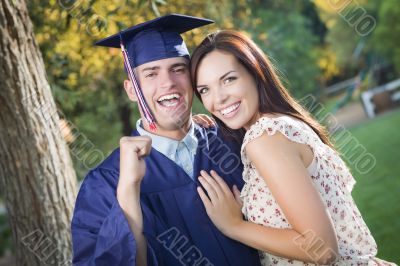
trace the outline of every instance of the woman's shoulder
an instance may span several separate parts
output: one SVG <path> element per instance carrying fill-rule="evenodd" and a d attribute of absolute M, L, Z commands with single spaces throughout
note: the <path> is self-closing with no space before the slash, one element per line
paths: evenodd
<path fill-rule="evenodd" d="M 281 114 L 273 113 L 275 114 L 263 114 L 255 123 L 251 125 L 245 136 L 245 141 L 249 141 L 260 136 L 265 133 L 269 135 L 274 135 L 278 131 L 286 135 L 294 129 L 299 130 L 304 126 L 302 121 L 289 115 Z"/>
<path fill-rule="evenodd" d="M 252 125 L 246 133 L 242 145 L 242 153 L 246 146 L 251 143 L 256 144 L 256 140 L 265 135 L 269 136 L 269 141 L 283 142 L 295 142 L 305 144 L 309 144 L 313 141 L 315 137 L 308 125 L 299 119 L 289 115 L 276 113 L 272 114 L 264 114 Z"/>
<path fill-rule="evenodd" d="M 271 122 L 269 123 L 273 122 L 273 124 L 281 123 L 282 124 L 294 125 L 303 124 L 304 122 L 298 118 L 295 117 L 290 115 L 279 113 L 270 113 L 268 114 L 263 114 L 259 119 L 260 122 L 265 122 L 263 123 Z"/>
<path fill-rule="evenodd" d="M 295 148 L 292 141 L 285 136 L 283 132 L 277 131 L 273 134 L 270 134 L 261 132 L 255 137 L 250 140 L 248 140 L 244 146 L 245 153 L 249 156 L 252 154 L 257 154 L 257 156 L 269 156 L 275 153 L 279 150 L 283 150 L 286 152 L 294 150 Z"/>

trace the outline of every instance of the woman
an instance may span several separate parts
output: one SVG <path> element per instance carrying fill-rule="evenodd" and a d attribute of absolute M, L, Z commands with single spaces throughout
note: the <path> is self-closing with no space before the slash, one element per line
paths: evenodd
<path fill-rule="evenodd" d="M 312 264 L 357 265 L 377 265 L 390 264 L 375 258 L 377 247 L 351 196 L 351 191 L 355 182 L 349 171 L 333 147 L 324 128 L 304 109 L 292 98 L 280 81 L 271 63 L 253 41 L 241 33 L 233 31 L 219 31 L 208 36 L 195 51 L 192 57 L 191 70 L 195 91 L 207 110 L 212 114 L 221 128 L 231 136 L 243 142 L 241 154 L 244 167 L 243 177 L 246 183 L 240 194 L 237 188 L 233 188 L 233 193 L 218 174 L 212 171 L 210 175 L 203 170 L 199 180 L 203 188 L 199 187 L 198 192 L 212 221 L 227 236 L 259 250 L 263 265 L 308 265 Z M 242 211 L 247 221 L 243 220 Z"/>

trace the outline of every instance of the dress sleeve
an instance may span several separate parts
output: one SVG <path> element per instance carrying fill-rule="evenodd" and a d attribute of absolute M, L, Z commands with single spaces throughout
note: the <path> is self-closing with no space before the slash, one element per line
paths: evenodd
<path fill-rule="evenodd" d="M 134 235 L 130 229 L 129 224 L 116 198 L 117 173 L 113 171 L 101 169 L 95 169 L 88 174 L 83 183 L 79 192 L 75 206 L 71 227 L 73 246 L 73 265 L 135 265 L 136 255 L 136 244 Z M 154 251 L 148 242 L 148 265 L 158 265 Z"/>
<path fill-rule="evenodd" d="M 245 147 L 248 143 L 264 134 L 273 135 L 279 132 L 291 141 L 308 145 L 313 151 L 315 157 L 317 157 L 317 168 L 321 167 L 321 162 L 335 162 L 332 170 L 339 174 L 337 175 L 341 182 L 348 192 L 351 192 L 352 188 L 354 187 L 355 181 L 344 161 L 340 157 L 336 151 L 323 143 L 316 133 L 305 123 L 288 116 L 280 116 L 282 117 L 274 118 L 262 117 L 257 122 L 252 125 L 245 135 L 241 149 L 241 157 L 244 164 L 249 164 L 250 162 L 245 153 Z"/>

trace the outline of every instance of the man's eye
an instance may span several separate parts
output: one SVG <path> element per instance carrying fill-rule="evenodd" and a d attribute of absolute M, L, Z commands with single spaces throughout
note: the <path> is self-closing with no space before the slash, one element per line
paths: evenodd
<path fill-rule="evenodd" d="M 145 76 L 145 78 L 151 78 L 155 77 L 156 74 L 153 72 L 149 73 L 148 72 Z"/>
<path fill-rule="evenodd" d="M 185 67 L 181 67 L 173 69 L 173 72 L 176 73 L 184 73 L 186 69 Z"/>
<path fill-rule="evenodd" d="M 230 83 L 235 80 L 236 80 L 236 77 L 228 77 L 224 80 L 224 84 L 226 84 Z"/>
<path fill-rule="evenodd" d="M 204 88 L 201 88 L 198 90 L 199 94 L 203 94 L 207 93 L 209 89 L 206 87 L 202 87 Z"/>

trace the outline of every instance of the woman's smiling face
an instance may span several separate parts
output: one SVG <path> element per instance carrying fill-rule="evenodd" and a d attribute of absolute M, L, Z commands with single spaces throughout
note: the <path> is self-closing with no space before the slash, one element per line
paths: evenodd
<path fill-rule="evenodd" d="M 215 50 L 205 55 L 201 61 L 197 70 L 197 85 L 195 89 L 199 92 L 203 103 L 206 109 L 222 121 L 227 126 L 233 129 L 248 128 L 259 118 L 259 106 L 257 86 L 255 79 L 247 70 L 233 55 L 228 52 L 219 50 Z"/>

